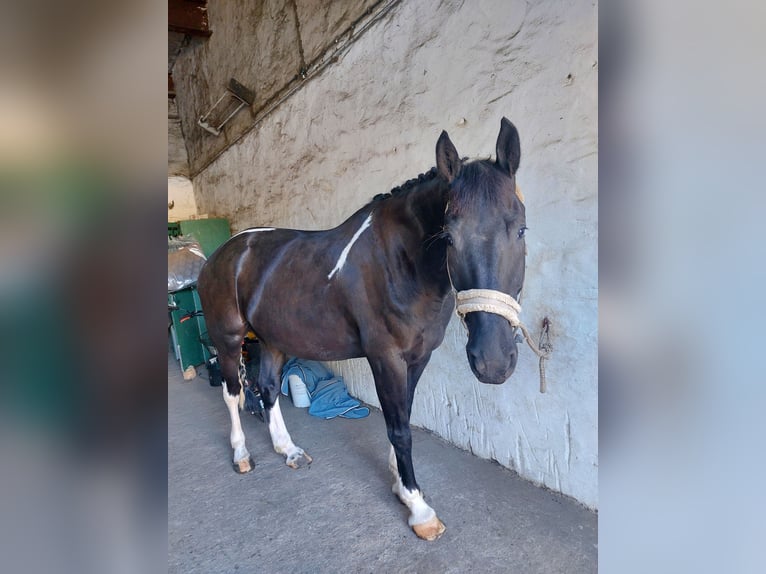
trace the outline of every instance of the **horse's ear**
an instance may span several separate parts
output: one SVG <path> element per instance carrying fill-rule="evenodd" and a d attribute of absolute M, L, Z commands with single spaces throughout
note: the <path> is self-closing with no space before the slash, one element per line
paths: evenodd
<path fill-rule="evenodd" d="M 518 169 L 520 162 L 520 141 L 518 132 L 516 128 L 507 118 L 503 117 L 501 121 L 501 126 L 496 145 L 496 163 L 502 170 L 513 176 Z"/>
<path fill-rule="evenodd" d="M 446 131 L 442 131 L 436 146 L 436 163 L 438 173 L 450 183 L 456 178 L 461 168 L 461 161 L 454 145 L 451 141 Z"/>

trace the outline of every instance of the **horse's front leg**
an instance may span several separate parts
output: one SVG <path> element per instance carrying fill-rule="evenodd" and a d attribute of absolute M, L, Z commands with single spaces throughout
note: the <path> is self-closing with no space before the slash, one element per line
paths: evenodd
<path fill-rule="evenodd" d="M 410 511 L 408 523 L 419 538 L 431 541 L 437 539 L 445 530 L 445 526 L 438 518 L 435 512 L 425 501 L 415 478 L 412 456 L 412 439 L 409 421 L 412 396 L 414 392 L 407 364 L 400 358 L 372 358 L 368 358 L 374 376 L 377 392 L 387 426 L 388 436 L 392 446 L 389 462 L 394 478 L 393 491 Z"/>
<path fill-rule="evenodd" d="M 262 343 L 261 348 L 261 358 L 258 385 L 264 405 L 265 415 L 274 449 L 277 453 L 282 454 L 286 457 L 286 465 L 295 469 L 311 463 L 313 459 L 304 450 L 294 444 L 286 428 L 279 404 L 280 374 L 286 358 L 283 353 L 269 349 Z"/>

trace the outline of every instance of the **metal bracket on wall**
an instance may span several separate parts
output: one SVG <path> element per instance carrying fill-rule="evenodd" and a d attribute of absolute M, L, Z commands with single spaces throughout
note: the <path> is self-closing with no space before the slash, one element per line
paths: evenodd
<path fill-rule="evenodd" d="M 241 84 L 233 78 L 231 78 L 225 92 L 211 108 L 209 111 L 198 119 L 198 125 L 210 133 L 216 136 L 220 135 L 222 127 L 239 111 L 246 105 L 251 106 L 254 100 L 254 92 Z"/>

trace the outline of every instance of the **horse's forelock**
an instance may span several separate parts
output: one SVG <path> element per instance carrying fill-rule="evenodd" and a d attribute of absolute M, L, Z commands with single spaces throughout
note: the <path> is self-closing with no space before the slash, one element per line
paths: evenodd
<path fill-rule="evenodd" d="M 507 175 L 503 173 L 490 160 L 479 160 L 463 165 L 459 175 L 452 183 L 449 201 L 449 211 L 451 215 L 458 215 L 472 209 L 491 209 L 497 206 L 502 198 L 502 191 L 508 184 Z"/>

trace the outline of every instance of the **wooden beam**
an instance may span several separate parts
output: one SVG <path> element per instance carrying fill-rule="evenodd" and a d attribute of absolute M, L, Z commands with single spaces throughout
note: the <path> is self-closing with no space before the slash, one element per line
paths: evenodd
<path fill-rule="evenodd" d="M 207 0 L 202 1 L 196 0 L 168 0 L 168 30 L 192 35 L 209 37 L 212 32 L 208 27 L 207 4 Z"/>

